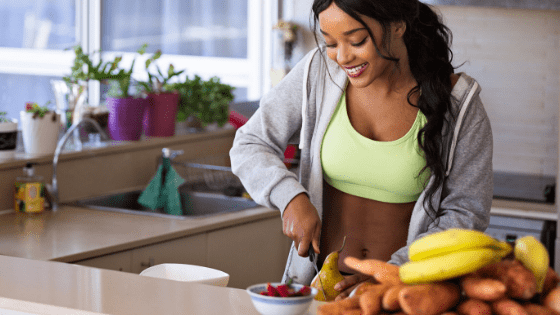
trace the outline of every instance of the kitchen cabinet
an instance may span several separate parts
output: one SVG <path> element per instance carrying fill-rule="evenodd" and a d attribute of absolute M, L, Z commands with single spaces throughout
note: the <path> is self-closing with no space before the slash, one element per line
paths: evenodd
<path fill-rule="evenodd" d="M 172 263 L 202 265 L 206 265 L 206 243 L 207 233 L 202 233 L 196 235 L 175 239 L 116 253 L 79 261 L 73 263 L 80 265 L 104 269 L 128 272 L 139 274 L 145 269 L 157 264 Z"/>
<path fill-rule="evenodd" d="M 173 263 L 200 265 L 206 265 L 207 237 L 207 233 L 203 233 L 185 237 L 156 244 L 142 247 L 131 250 L 132 254 L 132 272 L 137 274 L 141 272 L 145 269 L 156 264 Z"/>
<path fill-rule="evenodd" d="M 98 268 L 134 273 L 138 274 L 150 266 L 166 263 L 174 263 L 200 265 L 222 270 L 231 276 L 227 287 L 245 288 L 252 284 L 273 281 L 280 281 L 288 255 L 291 244 L 291 240 L 283 234 L 281 218 L 277 216 L 229 226 L 192 235 L 135 248 L 102 256 L 74 262 L 74 264 Z"/>
<path fill-rule="evenodd" d="M 85 266 L 119 271 L 128 272 L 132 272 L 132 251 L 125 251 L 107 255 L 102 256 L 75 262 L 74 264 Z"/>
<path fill-rule="evenodd" d="M 280 217 L 275 217 L 270 219 L 234 226 L 225 229 L 214 231 L 208 234 L 208 267 L 219 269 L 230 274 L 229 287 L 244 288 L 256 283 L 277 281 L 281 280 L 291 243 L 290 239 L 282 233 L 282 223 Z"/>

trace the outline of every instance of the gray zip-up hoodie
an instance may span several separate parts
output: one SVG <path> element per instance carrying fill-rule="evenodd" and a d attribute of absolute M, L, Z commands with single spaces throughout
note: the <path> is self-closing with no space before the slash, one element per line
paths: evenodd
<path fill-rule="evenodd" d="M 259 108 L 246 124 L 237 131 L 230 154 L 232 169 L 254 200 L 261 205 L 283 212 L 290 200 L 300 193 L 306 193 L 322 218 L 323 176 L 320 155 L 322 139 L 347 81 L 346 73 L 320 49 L 316 48 L 307 54 L 287 75 L 283 80 L 261 99 Z M 488 227 L 492 198 L 493 184 L 492 161 L 493 143 L 490 123 L 479 96 L 480 88 L 477 82 L 462 72 L 452 91 L 452 111 L 456 119 L 447 114 L 448 121 L 443 130 L 443 157 L 446 170 L 444 182 L 432 198 L 435 209 L 439 209 L 438 215 L 433 221 L 424 208 L 425 190 L 420 196 L 413 210 L 408 233 L 407 245 L 393 254 L 389 262 L 398 265 L 408 261 L 408 246 L 415 240 L 425 235 L 454 227 L 484 231 Z M 282 282 L 291 277 L 295 282 L 309 285 L 315 273 L 314 268 L 308 258 L 300 257 L 292 243 Z M 301 153 L 298 174 L 288 170 L 283 163 L 283 153 L 289 143 L 299 143 Z"/>

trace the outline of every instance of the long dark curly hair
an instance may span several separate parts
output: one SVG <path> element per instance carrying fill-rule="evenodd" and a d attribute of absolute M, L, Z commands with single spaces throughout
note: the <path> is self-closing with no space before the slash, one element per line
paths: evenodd
<path fill-rule="evenodd" d="M 319 15 L 333 3 L 364 26 L 372 39 L 378 54 L 384 58 L 398 63 L 399 59 L 392 56 L 383 55 L 377 45 L 373 34 L 361 16 L 366 16 L 372 18 L 381 24 L 383 31 L 382 46 L 387 52 L 391 22 L 406 22 L 406 30 L 403 37 L 408 53 L 410 69 L 418 85 L 408 92 L 408 102 L 412 106 L 417 106 L 427 119 L 427 124 L 418 132 L 418 142 L 426 157 L 426 165 L 421 172 L 430 171 L 434 178 L 433 184 L 426 188 L 425 208 L 429 210 L 428 214 L 433 218 L 438 215 L 438 210 L 433 207 L 432 197 L 444 181 L 444 163 L 442 157 L 442 135 L 446 119 L 445 114 L 450 112 L 451 102 L 451 74 L 455 72 L 452 63 L 453 55 L 451 50 L 452 34 L 448 27 L 444 25 L 440 16 L 429 6 L 417 0 L 314 0 L 312 8 L 312 28 L 317 45 L 321 45 L 317 36 L 317 27 Z M 420 94 L 416 105 L 412 104 L 410 100 L 415 93 Z"/>

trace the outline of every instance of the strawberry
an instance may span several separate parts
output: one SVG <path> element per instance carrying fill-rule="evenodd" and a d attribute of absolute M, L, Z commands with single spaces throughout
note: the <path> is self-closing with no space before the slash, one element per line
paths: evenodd
<path fill-rule="evenodd" d="M 285 284 L 281 285 L 279 285 L 276 289 L 282 298 L 283 297 L 289 297 L 290 295 L 289 289 L 287 285 Z"/>
<path fill-rule="evenodd" d="M 303 296 L 307 295 L 311 293 L 311 291 L 310 287 L 306 286 L 304 286 L 295 294 L 301 294 Z"/>
<path fill-rule="evenodd" d="M 267 283 L 267 288 L 268 296 L 274 296 L 279 297 L 280 295 L 276 288 L 269 283 Z"/>

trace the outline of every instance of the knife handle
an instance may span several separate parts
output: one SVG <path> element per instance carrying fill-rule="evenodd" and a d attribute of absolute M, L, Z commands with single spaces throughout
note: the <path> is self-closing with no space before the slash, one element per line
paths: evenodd
<path fill-rule="evenodd" d="M 312 262 L 315 260 L 315 253 L 312 246 L 311 247 L 311 243 L 308 251 L 309 260 Z"/>

